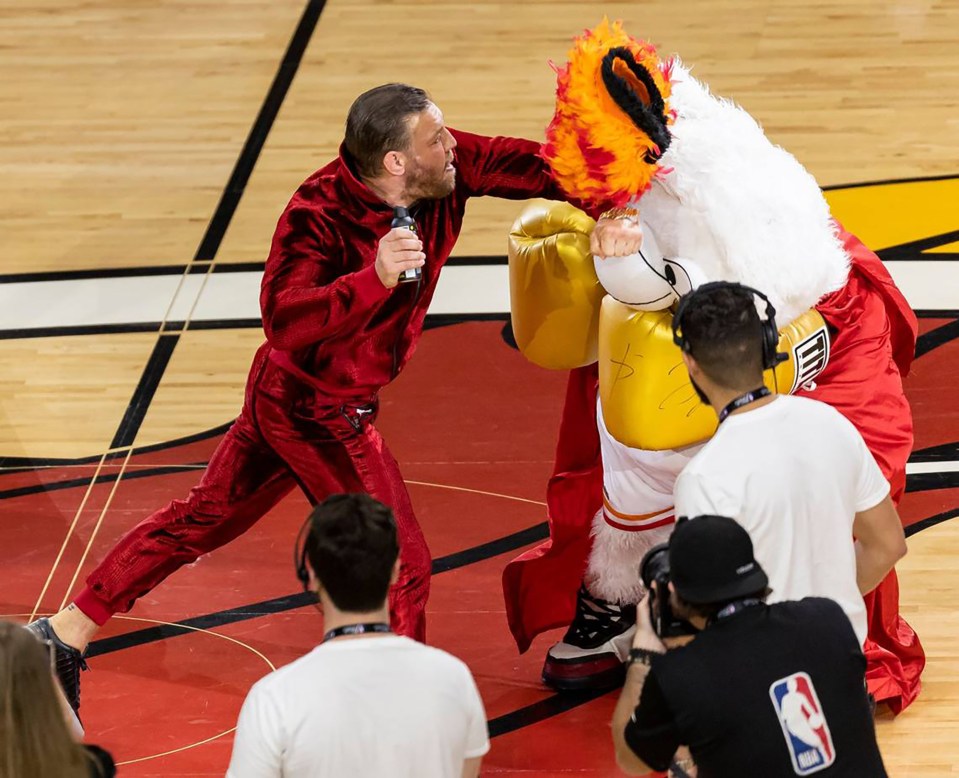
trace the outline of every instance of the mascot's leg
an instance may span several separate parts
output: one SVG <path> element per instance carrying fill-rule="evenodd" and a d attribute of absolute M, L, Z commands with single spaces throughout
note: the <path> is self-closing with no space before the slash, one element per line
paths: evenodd
<path fill-rule="evenodd" d="M 624 675 L 623 663 L 628 655 L 635 624 L 635 605 L 646 594 L 638 572 L 643 555 L 653 546 L 666 541 L 675 521 L 672 492 L 675 478 L 699 447 L 693 447 L 679 451 L 642 451 L 624 446 L 609 436 L 599 412 L 598 419 L 604 470 L 604 505 L 594 518 L 592 530 L 593 543 L 583 583 L 578 593 L 576 615 L 563 639 L 549 650 L 543 669 L 543 680 L 557 690 L 572 690 L 613 688 L 622 683 Z"/>

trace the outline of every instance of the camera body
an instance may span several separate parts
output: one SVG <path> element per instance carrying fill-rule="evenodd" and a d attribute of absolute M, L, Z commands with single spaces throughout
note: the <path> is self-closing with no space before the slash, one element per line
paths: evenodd
<path fill-rule="evenodd" d="M 668 586 L 670 579 L 670 572 L 668 550 L 668 542 L 653 547 L 644 556 L 641 562 L 639 572 L 643 583 L 649 592 L 649 608 L 653 629 L 660 638 L 678 637 L 697 634 L 697 630 L 688 622 L 677 617 L 671 609 Z"/>

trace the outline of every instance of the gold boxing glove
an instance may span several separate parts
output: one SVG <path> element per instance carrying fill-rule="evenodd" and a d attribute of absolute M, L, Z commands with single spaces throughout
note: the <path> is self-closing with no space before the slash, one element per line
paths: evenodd
<path fill-rule="evenodd" d="M 646 450 L 679 449 L 708 439 L 717 429 L 716 411 L 701 403 L 692 386 L 679 349 L 672 340 L 672 310 L 646 312 L 635 310 L 608 297 L 603 301 L 600 322 L 599 374 L 602 409 L 606 428 L 613 437 L 626 446 Z M 764 374 L 764 382 L 773 392 L 790 393 L 813 380 L 824 369 L 829 357 L 829 340 L 827 326 L 818 311 L 811 309 L 780 330 L 779 350 L 788 354 L 789 359 Z"/>
<path fill-rule="evenodd" d="M 565 370 L 594 363 L 597 358 L 600 303 L 605 293 L 598 280 L 589 246 L 589 238 L 595 223 L 587 214 L 567 203 L 540 201 L 527 206 L 512 226 L 509 237 L 509 266 L 512 327 L 519 350 L 529 361 L 544 368 Z"/>

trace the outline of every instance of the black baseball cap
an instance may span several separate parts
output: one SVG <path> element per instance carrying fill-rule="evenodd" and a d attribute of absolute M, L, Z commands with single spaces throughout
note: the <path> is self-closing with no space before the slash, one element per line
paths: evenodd
<path fill-rule="evenodd" d="M 754 557 L 753 544 L 747 532 L 734 519 L 713 515 L 702 515 L 690 519 L 680 518 L 669 540 L 670 579 L 680 597 L 691 604 L 708 604 L 721 602 L 756 593 L 767 587 L 768 581 L 766 574 Z"/>

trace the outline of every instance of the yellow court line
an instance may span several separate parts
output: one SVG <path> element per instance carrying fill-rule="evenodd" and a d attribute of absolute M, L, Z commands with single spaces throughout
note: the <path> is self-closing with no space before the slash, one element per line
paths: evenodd
<path fill-rule="evenodd" d="M 260 657 L 270 667 L 271 671 L 276 671 L 276 667 L 265 655 L 250 645 L 232 637 L 206 629 L 181 624 L 146 618 L 123 616 L 116 616 L 118 619 L 143 622 L 177 627 L 212 635 L 216 637 L 236 644 L 246 649 Z M 213 741 L 234 732 L 237 727 L 233 727 L 203 740 L 164 752 L 135 759 L 118 762 L 118 766 L 146 761 L 185 751 Z"/>
<path fill-rule="evenodd" d="M 403 479 L 406 484 L 429 486 L 442 489 L 453 490 L 501 498 L 541 506 L 547 506 L 546 502 L 517 497 L 500 493 L 492 492 L 457 486 Z"/>
<path fill-rule="evenodd" d="M 60 610 L 66 607 L 71 593 L 76 583 L 77 579 L 101 527 L 102 523 L 116 493 L 132 453 L 132 447 L 129 447 L 124 460 L 122 464 L 108 496 L 102 508 L 99 516 L 80 559 L 60 605 Z"/>
<path fill-rule="evenodd" d="M 161 320 L 160 325 L 157 331 L 157 335 L 162 335 L 176 301 L 184 287 L 186 280 L 190 274 L 189 271 L 193 264 L 193 260 L 190 260 L 186 265 L 183 272 L 180 277 L 178 284 L 172 295 L 166 310 Z"/>
<path fill-rule="evenodd" d="M 258 656 L 269 666 L 271 671 L 276 671 L 276 666 L 263 653 L 248 644 L 229 636 L 206 629 L 154 619 L 116 615 L 116 619 L 172 626 L 206 634 L 234 643 Z M 185 751 L 213 741 L 225 736 L 235 731 L 236 726 L 202 740 L 160 753 L 123 761 L 117 762 L 117 766 L 126 765 L 150 760 Z M 18 617 L 26 614 L 5 614 L 3 618 Z"/>
<path fill-rule="evenodd" d="M 62 543 L 56 558 L 39 595 L 29 619 L 31 623 L 36 617 L 43 599 L 58 568 L 68 543 L 78 523 L 81 514 L 87 502 L 109 452 L 103 454 L 95 472 L 89 483 L 79 506 L 76 511 L 72 522 Z"/>
<path fill-rule="evenodd" d="M 121 761 L 116 763 L 117 767 L 146 761 L 182 752 L 202 745 L 211 742 L 227 735 L 235 731 L 236 726 L 205 739 L 185 746 L 160 753 L 130 760 Z"/>
<path fill-rule="evenodd" d="M 277 669 L 275 665 L 263 654 L 259 651 L 251 646 L 237 639 L 209 629 L 201 628 L 183 624 L 142 617 L 134 617 L 123 615 L 117 615 L 112 618 L 128 621 L 135 621 L 174 627 L 212 635 L 223 640 L 234 643 L 246 649 L 260 657 L 273 670 Z"/>
<path fill-rule="evenodd" d="M 200 286 L 197 292 L 192 305 L 184 321 L 183 330 L 187 330 L 191 322 L 203 293 L 205 291 L 208 281 L 212 274 L 215 262 L 215 258 L 210 261 L 201 281 Z"/>
<path fill-rule="evenodd" d="M 135 437 L 129 446 L 105 453 L 101 461 L 101 466 L 107 455 L 126 452 L 126 457 L 100 514 L 60 605 L 60 609 L 66 607 L 78 577 L 87 558 L 107 512 L 125 473 L 136 442 Z M 165 312 L 157 333 L 157 337 L 162 337 L 178 296 L 183 289 L 190 270 L 194 263 L 192 259 L 185 267 Z M 212 271 L 214 263 L 210 261 L 183 325 L 183 332 L 187 329 Z M 70 529 L 41 595 L 41 600 L 58 566 L 67 542 L 74 530 L 79 516 L 79 511 Z M 34 609 L 39 610 L 40 599 Z M 93 486 L 92 480 L 88 492 Z"/>

